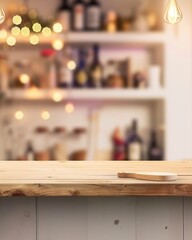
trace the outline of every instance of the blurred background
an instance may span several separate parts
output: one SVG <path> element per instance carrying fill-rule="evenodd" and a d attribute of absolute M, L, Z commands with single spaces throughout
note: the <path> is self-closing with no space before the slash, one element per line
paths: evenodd
<path fill-rule="evenodd" d="M 7 18 L 0 26 L 0 160 L 96 160 L 172 160 L 191 159 L 192 155 L 192 26 L 192 3 L 188 0 L 178 1 L 184 16 L 182 22 L 177 25 L 168 25 L 163 20 L 166 1 L 162 0 L 88 0 L 84 1 L 58 0 L 41 1 L 33 0 L 5 0 L 1 2 Z"/>

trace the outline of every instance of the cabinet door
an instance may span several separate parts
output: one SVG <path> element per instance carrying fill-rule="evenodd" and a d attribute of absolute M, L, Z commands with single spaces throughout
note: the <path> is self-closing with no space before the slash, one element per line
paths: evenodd
<path fill-rule="evenodd" d="M 183 202 L 182 198 L 173 198 L 161 197 L 156 198 L 137 198 L 136 205 L 136 226 L 137 240 L 183 240 Z"/>
<path fill-rule="evenodd" d="M 57 197 L 53 198 L 50 197 L 46 198 L 39 198 L 37 204 L 37 240 L 62 240 L 66 239 L 77 240 L 86 240 L 86 198 L 69 198 Z"/>
<path fill-rule="evenodd" d="M 192 236 L 192 198 L 184 198 L 184 240 L 191 240 Z"/>
<path fill-rule="evenodd" d="M 135 238 L 135 198 L 119 197 L 114 198 L 110 197 L 104 198 L 88 198 L 87 209 L 87 240 L 134 240 Z"/>
<path fill-rule="evenodd" d="M 17 197 L 9 198 L 4 197 L 6 198 L 0 198 L 0 239 L 3 240 L 11 240 L 15 239 L 22 240 L 36 240 L 36 202 L 35 198 L 21 198 Z"/>

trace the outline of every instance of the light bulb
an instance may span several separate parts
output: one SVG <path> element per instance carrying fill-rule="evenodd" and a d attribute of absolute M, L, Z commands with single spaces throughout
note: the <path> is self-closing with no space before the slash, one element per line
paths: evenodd
<path fill-rule="evenodd" d="M 176 1 L 177 0 L 169 0 L 169 2 L 168 2 L 164 16 L 164 20 L 168 23 L 171 24 L 175 24 L 181 21 L 181 20 L 183 16 L 181 11 Z"/>
<path fill-rule="evenodd" d="M 0 24 L 4 22 L 5 18 L 5 13 L 1 5 L 0 10 Z"/>

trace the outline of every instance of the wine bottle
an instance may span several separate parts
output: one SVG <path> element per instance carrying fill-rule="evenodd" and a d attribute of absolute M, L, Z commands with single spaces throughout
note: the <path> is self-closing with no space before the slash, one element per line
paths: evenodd
<path fill-rule="evenodd" d="M 74 74 L 74 87 L 80 88 L 84 88 L 88 86 L 88 75 L 86 67 L 86 55 L 84 50 L 82 49 L 80 49 L 78 53 L 78 64 Z"/>
<path fill-rule="evenodd" d="M 157 140 L 157 136 L 155 131 L 152 131 L 151 133 L 150 142 L 148 150 L 148 159 L 146 160 L 161 160 L 163 159 L 163 155 L 162 151 L 158 145 Z"/>
<path fill-rule="evenodd" d="M 96 31 L 101 29 L 101 7 L 100 3 L 96 0 L 90 0 L 87 5 L 86 10 L 86 29 L 91 31 Z"/>
<path fill-rule="evenodd" d="M 26 152 L 26 160 L 31 161 L 35 160 L 35 156 L 33 155 L 35 155 L 33 147 L 31 142 L 30 141 L 27 143 Z"/>
<path fill-rule="evenodd" d="M 63 31 L 67 31 L 71 30 L 71 9 L 68 3 L 68 0 L 62 0 L 61 4 L 58 9 L 58 18 L 57 16 L 58 21 L 62 26 L 63 27 Z"/>
<path fill-rule="evenodd" d="M 129 160 L 135 161 L 142 160 L 142 154 L 143 156 L 142 149 L 142 140 L 140 136 L 138 135 L 137 128 L 137 120 L 133 120 L 130 134 L 128 136 L 126 143 L 126 159 Z"/>
<path fill-rule="evenodd" d="M 64 55 L 58 55 L 57 60 L 57 84 L 59 88 L 68 88 L 72 86 L 73 78 L 73 71 L 68 68 L 67 64 L 68 60 L 66 56 Z"/>
<path fill-rule="evenodd" d="M 120 161 L 125 160 L 125 142 L 121 132 L 119 128 L 116 128 L 112 136 L 113 149 L 112 154 L 112 160 L 118 160 Z"/>
<path fill-rule="evenodd" d="M 93 48 L 93 58 L 92 62 L 90 66 L 89 72 L 90 84 L 91 87 L 99 88 L 102 87 L 103 81 L 103 68 L 100 62 L 99 57 L 99 47 L 98 45 L 94 45 Z"/>
<path fill-rule="evenodd" d="M 83 31 L 85 28 L 85 5 L 82 0 L 75 0 L 75 2 L 73 4 L 73 29 L 77 31 Z"/>

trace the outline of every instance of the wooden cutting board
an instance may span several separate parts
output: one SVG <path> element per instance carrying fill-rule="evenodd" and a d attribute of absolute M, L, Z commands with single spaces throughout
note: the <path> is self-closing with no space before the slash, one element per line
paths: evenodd
<path fill-rule="evenodd" d="M 123 173 L 118 173 L 118 178 L 131 178 L 143 180 L 158 181 L 172 181 L 176 180 L 178 176 L 174 173 L 162 172 L 141 172 L 133 173 L 129 173 L 121 172 Z"/>

